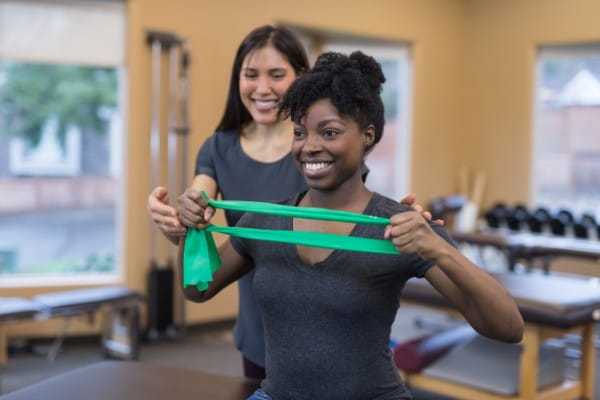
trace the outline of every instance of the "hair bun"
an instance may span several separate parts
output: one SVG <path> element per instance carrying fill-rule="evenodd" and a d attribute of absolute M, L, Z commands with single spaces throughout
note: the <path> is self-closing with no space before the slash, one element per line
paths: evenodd
<path fill-rule="evenodd" d="M 350 67 L 349 58 L 345 55 L 340 53 L 334 52 L 325 52 L 320 55 L 317 59 L 312 71 L 319 72 L 338 73 L 342 72 Z"/>
<path fill-rule="evenodd" d="M 320 55 L 315 64 L 313 71 L 317 73 L 326 73 L 335 76 L 341 76 L 350 74 L 356 78 L 361 77 L 365 81 L 370 90 L 381 93 L 382 85 L 385 81 L 385 77 L 379 63 L 372 57 L 365 54 L 360 51 L 355 51 L 349 56 L 335 52 L 327 52 Z"/>
<path fill-rule="evenodd" d="M 360 51 L 356 51 L 350 54 L 349 59 L 355 63 L 371 89 L 380 92 L 382 88 L 382 85 L 386 80 L 380 65 L 374 58 L 365 54 Z"/>

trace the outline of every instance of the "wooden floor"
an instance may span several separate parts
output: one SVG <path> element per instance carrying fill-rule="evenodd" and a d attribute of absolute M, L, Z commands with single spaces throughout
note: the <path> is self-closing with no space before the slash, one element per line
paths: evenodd
<path fill-rule="evenodd" d="M 143 343 L 140 355 L 141 361 L 163 365 L 176 366 L 224 375 L 242 376 L 241 358 L 239 352 L 233 347 L 231 331 L 234 321 L 222 321 L 211 325 L 189 327 L 185 339 L 178 341 L 164 340 L 152 343 Z M 52 362 L 46 360 L 44 354 L 48 349 L 50 343 L 37 341 L 21 348 L 14 346 L 7 365 L 0 373 L 2 393 L 7 393 L 55 375 L 86 365 L 104 360 L 99 350 L 99 338 L 74 338 L 67 340 L 57 358 Z M 429 310 L 405 306 L 401 310 L 392 330 L 392 338 L 399 342 L 422 334 L 428 327 L 416 327 L 414 321 L 417 316 L 433 326 L 448 323 L 447 316 L 433 313 Z M 450 398 L 413 390 L 414 400 L 446 400 Z M 577 373 L 577 362 L 571 359 L 569 375 Z M 600 399 L 600 383 L 596 388 L 596 398 Z M 600 382 L 600 368 L 596 368 L 598 376 L 595 382 Z"/>

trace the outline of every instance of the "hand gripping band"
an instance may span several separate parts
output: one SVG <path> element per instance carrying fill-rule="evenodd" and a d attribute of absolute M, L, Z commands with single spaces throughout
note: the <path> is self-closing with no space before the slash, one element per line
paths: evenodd
<path fill-rule="evenodd" d="M 183 259 L 183 286 L 195 285 L 199 291 L 206 290 L 214 272 L 220 265 L 220 258 L 211 231 L 249 239 L 262 240 L 341 250 L 388 254 L 400 254 L 391 241 L 380 239 L 375 239 L 316 232 L 279 230 L 267 230 L 251 228 L 219 226 L 210 224 L 207 228 L 202 230 L 190 228 L 187 233 Z M 390 225 L 390 219 L 386 218 L 323 208 L 289 206 L 262 202 L 210 200 L 205 192 L 201 192 L 211 207 L 222 209 L 298 218 L 376 225 Z"/>

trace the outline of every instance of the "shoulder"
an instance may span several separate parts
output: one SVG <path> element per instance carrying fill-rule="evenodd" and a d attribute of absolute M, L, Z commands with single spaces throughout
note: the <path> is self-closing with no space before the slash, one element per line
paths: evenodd
<path fill-rule="evenodd" d="M 215 132 L 205 140 L 198 153 L 204 158 L 208 157 L 227 154 L 232 148 L 236 148 L 236 145 L 239 140 L 239 134 L 235 130 L 231 131 L 219 131 Z"/>
<path fill-rule="evenodd" d="M 218 131 L 213 133 L 206 141 L 209 142 L 213 145 L 218 148 L 227 148 L 232 146 L 239 142 L 239 132 L 236 130 L 230 130 L 226 131 Z"/>
<path fill-rule="evenodd" d="M 401 204 L 397 201 L 387 197 L 374 192 L 369 207 L 370 211 L 375 215 L 385 217 L 390 217 L 395 214 L 402 212 L 413 211 L 412 207 L 405 205 Z"/>

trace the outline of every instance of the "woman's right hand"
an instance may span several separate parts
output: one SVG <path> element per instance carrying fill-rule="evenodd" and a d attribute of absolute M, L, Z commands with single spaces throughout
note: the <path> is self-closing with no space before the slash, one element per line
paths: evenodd
<path fill-rule="evenodd" d="M 208 202 L 197 188 L 193 187 L 189 187 L 182 195 L 178 197 L 179 211 L 179 219 L 184 226 L 199 229 L 205 229 L 208 225 L 215 212 L 214 208 L 208 205 Z"/>
<path fill-rule="evenodd" d="M 169 194 L 167 189 L 163 187 L 156 187 L 151 193 L 148 198 L 147 205 L 147 209 L 154 223 L 165 236 L 173 241 L 173 237 L 178 237 L 186 234 L 186 228 L 182 226 L 178 218 L 177 210 L 169 205 Z"/>

